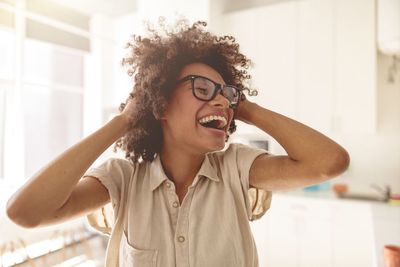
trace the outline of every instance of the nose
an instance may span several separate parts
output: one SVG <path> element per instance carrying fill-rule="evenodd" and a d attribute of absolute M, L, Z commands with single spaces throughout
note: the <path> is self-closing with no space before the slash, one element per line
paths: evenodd
<path fill-rule="evenodd" d="M 224 108 L 228 108 L 230 105 L 230 103 L 228 99 L 222 95 L 222 91 L 219 91 L 215 97 L 207 103 L 211 104 L 210 105 Z"/>

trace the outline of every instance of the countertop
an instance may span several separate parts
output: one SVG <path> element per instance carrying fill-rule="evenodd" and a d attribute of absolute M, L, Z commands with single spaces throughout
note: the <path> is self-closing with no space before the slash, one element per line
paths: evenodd
<path fill-rule="evenodd" d="M 323 189 L 325 190 L 308 191 L 304 191 L 303 189 L 296 189 L 298 190 L 283 191 L 279 191 L 273 192 L 273 195 L 283 195 L 287 196 L 317 199 L 329 201 L 338 201 L 346 203 L 346 202 L 353 203 L 360 203 L 369 204 L 373 206 L 393 208 L 395 210 L 400 210 L 400 205 L 394 205 L 387 202 L 380 201 L 364 200 L 342 198 L 338 197 L 332 190 Z"/>

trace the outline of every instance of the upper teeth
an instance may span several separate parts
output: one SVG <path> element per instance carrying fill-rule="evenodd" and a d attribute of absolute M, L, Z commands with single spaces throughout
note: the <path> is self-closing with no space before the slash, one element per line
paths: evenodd
<path fill-rule="evenodd" d="M 223 122 L 221 126 L 219 127 L 221 128 L 226 126 L 227 122 L 226 118 L 222 116 L 216 115 L 212 115 L 204 117 L 199 120 L 200 123 L 205 123 L 215 120 L 219 120 Z"/>

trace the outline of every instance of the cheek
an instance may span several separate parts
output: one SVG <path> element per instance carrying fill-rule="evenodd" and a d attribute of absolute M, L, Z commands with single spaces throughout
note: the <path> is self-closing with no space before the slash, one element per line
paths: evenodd
<path fill-rule="evenodd" d="M 198 104 L 192 101 L 188 100 L 186 101 L 177 101 L 174 106 L 174 108 L 169 110 L 169 119 L 171 119 L 178 129 L 179 128 L 189 127 L 192 125 L 196 125 L 196 120 L 197 112 L 199 109 Z"/>
<path fill-rule="evenodd" d="M 205 103 L 205 102 L 199 100 L 193 97 L 192 92 L 186 92 L 182 94 L 176 94 L 172 97 L 170 102 L 167 108 L 167 117 L 171 122 L 171 123 L 175 124 L 176 128 L 183 129 L 181 128 L 196 126 L 198 121 L 196 119 L 199 111 Z"/>

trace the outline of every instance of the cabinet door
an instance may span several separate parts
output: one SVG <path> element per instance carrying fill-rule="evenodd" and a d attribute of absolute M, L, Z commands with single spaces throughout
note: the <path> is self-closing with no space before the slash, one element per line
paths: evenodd
<path fill-rule="evenodd" d="M 265 235 L 262 239 L 260 237 L 256 238 L 257 245 L 259 256 L 260 266 L 267 267 L 297 266 L 297 264 L 299 257 L 299 252 L 298 248 L 299 244 L 298 229 L 295 220 L 289 210 L 290 203 L 284 198 L 274 196 L 271 208 L 265 216 L 267 216 L 268 224 L 262 223 L 264 224 L 259 223 L 256 228 L 252 228 L 254 234 L 261 232 L 256 230 L 265 227 L 264 231 Z"/>
<path fill-rule="evenodd" d="M 374 248 L 374 244 L 372 216 L 371 208 L 369 204 L 349 201 L 340 201 L 334 203 L 333 218 L 333 266 L 336 267 L 346 266 L 363 267 L 370 267 L 375 266 L 376 257 Z"/>
<path fill-rule="evenodd" d="M 289 197 L 285 200 L 287 203 L 287 212 L 294 225 L 294 230 L 297 242 L 297 266 L 311 267 L 330 266 L 332 261 L 332 207 L 331 202 L 317 199 L 309 198 Z"/>
<path fill-rule="evenodd" d="M 305 0 L 303 1 L 296 1 L 298 12 L 297 24 L 298 30 L 297 34 L 298 38 L 297 42 L 298 46 L 297 71 L 298 76 L 296 110 L 296 118 L 303 123 L 320 131 L 325 132 L 331 131 L 333 111 L 333 87 L 334 83 L 333 76 L 333 64 L 334 60 L 333 55 L 333 0 Z"/>
<path fill-rule="evenodd" d="M 334 0 L 334 41 L 335 51 L 334 72 L 335 82 L 334 86 L 335 96 L 334 113 L 335 111 L 334 130 L 339 132 L 350 133 L 362 132 L 365 133 L 374 133 L 376 126 L 376 57 L 375 14 L 375 0 Z"/>
<path fill-rule="evenodd" d="M 273 198 L 271 209 L 262 219 L 252 224 L 252 228 L 259 253 L 260 266 L 276 267 L 287 266 L 303 266 L 311 267 L 330 266 L 332 261 L 332 252 L 331 241 L 332 225 L 331 221 L 332 215 L 331 206 L 329 202 L 311 199 L 293 197 L 276 194 Z"/>
<path fill-rule="evenodd" d="M 323 132 L 328 132 L 332 131 L 346 133 L 360 132 L 365 133 L 374 133 L 376 126 L 376 96 L 377 92 L 376 83 L 375 0 L 304 0 L 295 2 L 298 8 L 297 20 L 298 48 L 296 65 L 297 79 L 297 119 Z"/>
<path fill-rule="evenodd" d="M 372 209 L 373 217 L 375 245 L 375 249 L 377 256 L 377 266 L 384 266 L 384 255 L 383 251 L 385 245 L 400 245 L 400 207 L 376 203 L 377 204 L 371 205 Z"/>
<path fill-rule="evenodd" d="M 282 2 L 282 3 L 255 8 L 229 13 L 222 17 L 225 34 L 232 34 L 237 40 L 240 45 L 240 50 L 254 62 L 254 68 L 251 69 L 252 78 L 252 87 L 259 89 L 259 93 L 257 97 L 249 99 L 267 108 L 290 117 L 295 115 L 296 85 L 296 61 L 296 6 L 291 2 Z M 257 130 L 253 127 L 239 123 L 238 128 L 238 134 L 247 134 Z"/>
<path fill-rule="evenodd" d="M 301 199 L 301 203 L 297 202 L 297 206 L 302 205 L 306 207 L 303 214 L 297 222 L 299 231 L 299 247 L 298 247 L 300 258 L 299 256 L 298 266 L 307 267 L 331 266 L 333 256 L 332 253 L 332 207 L 331 202 L 317 199 Z M 296 207 L 294 204 L 292 206 Z"/>

